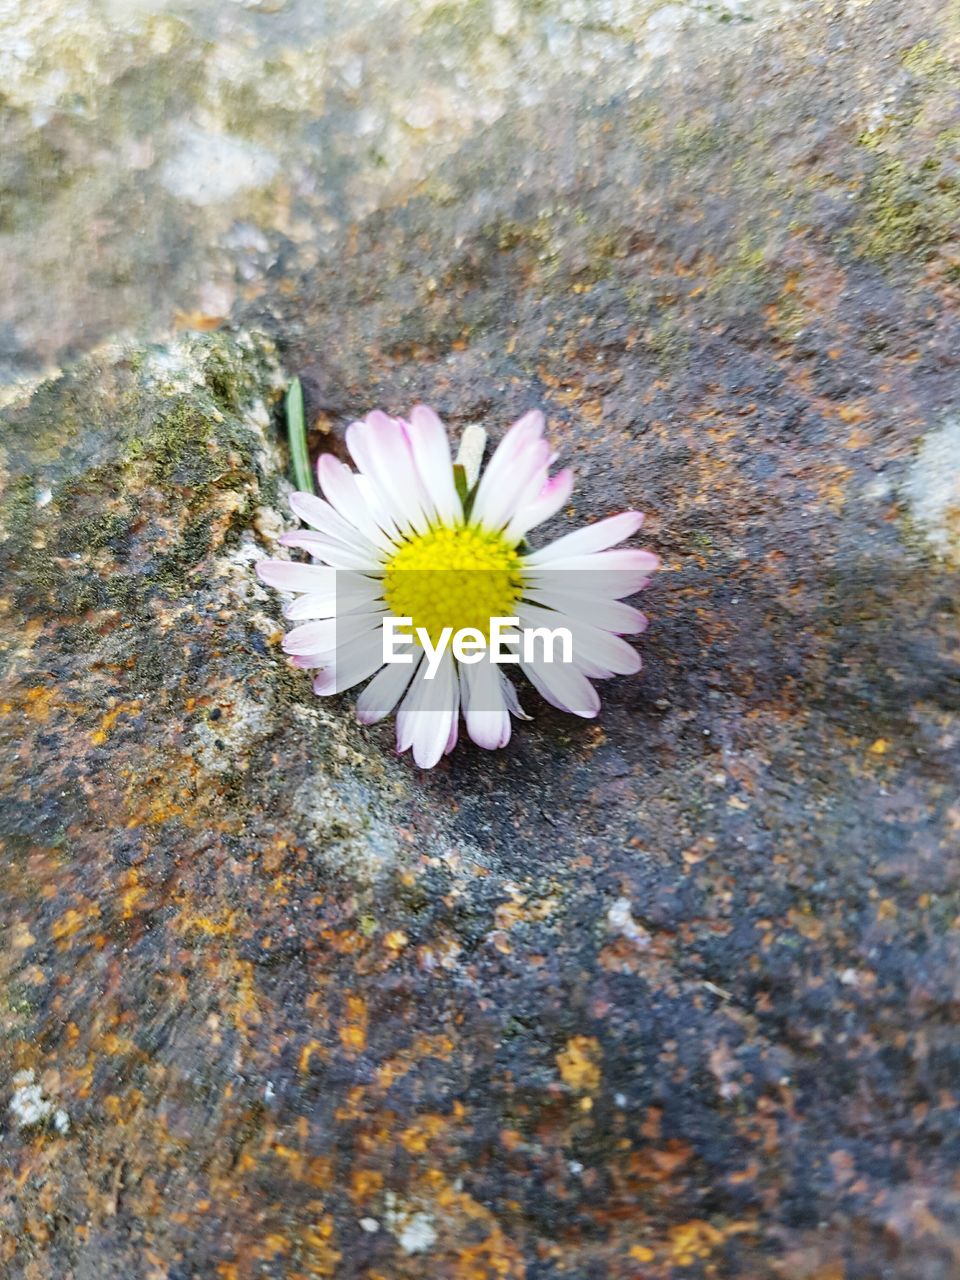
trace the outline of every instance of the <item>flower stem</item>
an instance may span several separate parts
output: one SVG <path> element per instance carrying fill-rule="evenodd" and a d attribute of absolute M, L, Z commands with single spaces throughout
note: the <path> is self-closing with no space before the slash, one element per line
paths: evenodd
<path fill-rule="evenodd" d="M 311 494 L 315 493 L 315 489 L 306 438 L 306 428 L 303 393 L 300 378 L 294 378 L 289 386 L 285 399 L 286 422 L 294 479 L 298 489 Z"/>

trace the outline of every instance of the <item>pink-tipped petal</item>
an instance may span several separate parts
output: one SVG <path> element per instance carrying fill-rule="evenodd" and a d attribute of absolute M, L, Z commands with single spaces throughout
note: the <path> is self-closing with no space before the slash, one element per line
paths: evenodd
<path fill-rule="evenodd" d="M 484 480 L 481 480 L 472 511 L 472 520 L 492 530 L 500 530 L 516 515 L 519 505 L 532 491 L 537 494 L 546 481 L 549 455 L 549 446 L 545 440 L 536 438 L 515 453 L 510 470 L 494 485 L 484 486 Z"/>
<path fill-rule="evenodd" d="M 613 596 L 579 590 L 576 583 L 560 575 L 550 578 L 544 575 L 544 581 L 539 584 L 528 584 L 524 591 L 524 600 L 588 621 L 606 631 L 619 635 L 638 634 L 646 629 L 649 621 L 642 612 Z"/>
<path fill-rule="evenodd" d="M 426 662 L 422 664 L 404 699 L 397 717 L 397 749 L 401 753 L 411 746 L 415 763 L 421 768 L 432 768 L 442 756 L 450 736 L 454 712 L 453 682 L 456 677 L 456 668 L 448 651 L 444 656 L 433 679 L 426 679 Z"/>
<path fill-rule="evenodd" d="M 549 519 L 558 512 L 569 499 L 572 493 L 574 481 L 573 471 L 568 468 L 559 472 L 548 480 L 534 500 L 520 506 L 505 530 L 505 537 L 508 542 L 514 542 L 520 539 L 532 528 Z"/>
<path fill-rule="evenodd" d="M 294 592 L 311 592 L 327 594 L 334 588 L 335 571 L 327 567 L 305 564 L 293 561 L 264 560 L 257 563 L 255 567 L 258 577 L 266 584 L 280 590 Z"/>
<path fill-rule="evenodd" d="M 379 506 L 388 513 L 398 530 L 425 531 L 429 523 L 424 507 L 425 495 L 421 486 L 403 424 L 376 410 L 362 422 L 355 422 L 347 429 L 346 438 L 349 450 L 375 492 Z"/>
<path fill-rule="evenodd" d="M 605 550 L 618 544 L 633 535 L 641 526 L 644 518 L 642 513 L 634 511 L 625 511 L 565 535 L 528 555 L 528 560 L 531 564 L 544 565 Z"/>
<path fill-rule="evenodd" d="M 380 549 L 391 552 L 395 544 L 377 521 L 357 484 L 356 476 L 345 464 L 331 454 L 321 454 L 317 464 L 318 481 L 325 497 L 340 516 Z"/>
<path fill-rule="evenodd" d="M 644 550 L 628 548 L 608 551 L 551 562 L 547 565 L 532 564 L 525 557 L 524 568 L 524 580 L 528 594 L 544 590 L 572 592 L 587 597 L 618 599 L 639 591 L 647 584 L 651 575 L 659 566 L 659 560 L 654 554 Z"/>
<path fill-rule="evenodd" d="M 304 656 L 332 651 L 336 645 L 337 620 L 333 617 L 305 623 L 287 632 L 282 641 L 282 647 L 286 653 L 299 656 Z"/>
<path fill-rule="evenodd" d="M 531 682 L 548 702 L 562 710 L 586 718 L 593 718 L 598 714 L 600 707 L 599 695 L 580 670 L 572 665 L 539 661 L 528 662 L 521 659 L 521 669 Z"/>
<path fill-rule="evenodd" d="M 282 545 L 308 551 L 313 557 L 333 569 L 359 572 L 374 571 L 379 567 L 367 552 L 357 550 L 325 535 L 307 530 L 284 533 L 279 540 Z"/>
<path fill-rule="evenodd" d="M 417 663 L 414 659 L 410 664 L 388 663 L 379 671 L 358 697 L 356 708 L 356 715 L 359 722 L 365 725 L 376 723 L 392 712 L 406 690 L 417 668 Z"/>
<path fill-rule="evenodd" d="M 325 664 L 323 669 L 314 680 L 314 692 L 319 696 L 327 696 L 344 691 L 366 680 L 383 665 L 382 638 L 380 627 L 361 636 L 345 648 L 338 648 L 329 664 Z"/>
<path fill-rule="evenodd" d="M 525 604 L 517 610 L 521 628 L 552 631 L 562 628 L 569 632 L 572 640 L 573 660 L 588 675 L 596 675 L 603 670 L 604 677 L 614 674 L 635 674 L 641 667 L 640 655 L 623 639 L 585 621 L 566 614 Z"/>
<path fill-rule="evenodd" d="M 499 677 L 499 668 L 485 659 L 481 663 L 460 665 L 461 694 L 467 731 L 472 741 L 484 749 L 493 750 L 505 745 L 510 736 L 510 718 L 503 689 Z"/>
<path fill-rule="evenodd" d="M 516 421 L 507 432 L 496 449 L 480 479 L 474 506 L 475 512 L 478 504 L 484 509 L 493 500 L 500 487 L 513 473 L 528 446 L 540 440 L 544 430 L 544 417 L 540 410 L 532 410 Z"/>
<path fill-rule="evenodd" d="M 329 538 L 360 553 L 368 554 L 371 563 L 376 564 L 382 557 L 382 552 L 358 529 L 342 517 L 329 503 L 313 494 L 293 492 L 289 499 L 291 510 L 303 521 Z"/>
<path fill-rule="evenodd" d="M 653 553 L 646 550 L 631 548 L 621 548 L 559 559 L 550 562 L 549 569 L 551 573 L 585 571 L 591 573 L 641 572 L 650 575 L 660 567 L 659 558 Z M 538 564 L 535 568 L 542 569 Z"/>

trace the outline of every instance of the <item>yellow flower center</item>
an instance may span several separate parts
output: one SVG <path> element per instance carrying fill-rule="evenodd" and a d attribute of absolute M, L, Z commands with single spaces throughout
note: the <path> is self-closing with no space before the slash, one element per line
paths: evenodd
<path fill-rule="evenodd" d="M 515 616 L 514 608 L 522 590 L 521 557 L 501 535 L 467 525 L 435 527 L 408 540 L 387 563 L 384 578 L 384 594 L 391 616 L 412 618 L 412 628 L 423 627 L 435 645 L 444 626 L 455 632 L 472 626 L 489 638 L 490 618 Z"/>

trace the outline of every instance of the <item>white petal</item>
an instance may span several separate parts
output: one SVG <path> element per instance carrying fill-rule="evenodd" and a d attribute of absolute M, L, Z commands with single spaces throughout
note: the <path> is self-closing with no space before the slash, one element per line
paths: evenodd
<path fill-rule="evenodd" d="M 301 595 L 283 606 L 283 615 L 286 619 L 303 621 L 313 619 L 334 618 L 338 614 L 335 590 L 321 595 L 317 593 Z"/>
<path fill-rule="evenodd" d="M 442 522 L 451 524 L 462 520 L 462 505 L 454 483 L 453 467 L 447 433 L 443 423 L 432 410 L 421 404 L 412 409 L 408 433 L 411 450 L 422 483 L 438 519 Z"/>
<path fill-rule="evenodd" d="M 398 753 L 402 753 L 408 749 L 412 742 L 417 713 L 428 683 L 424 681 L 425 662 L 421 661 L 415 672 L 397 713 L 396 720 L 396 744 Z"/>
<path fill-rule="evenodd" d="M 397 747 L 400 752 L 412 746 L 415 763 L 422 768 L 432 768 L 443 754 L 451 733 L 454 707 L 453 683 L 456 677 L 455 663 L 448 651 L 442 659 L 433 680 L 426 680 L 427 663 L 422 663 L 397 715 Z"/>
<path fill-rule="evenodd" d="M 641 667 L 640 655 L 621 638 L 585 621 L 560 612 L 525 605 L 517 609 L 521 628 L 566 628 L 571 635 L 575 663 L 587 674 L 598 675 L 601 670 L 608 674 L 635 674 Z"/>
<path fill-rule="evenodd" d="M 647 627 L 647 618 L 642 612 L 608 595 L 579 589 L 571 578 L 558 574 L 550 576 L 544 575 L 542 584 L 530 583 L 524 586 L 524 599 L 568 614 L 576 618 L 582 618 L 607 631 L 621 635 L 642 633 Z"/>
<path fill-rule="evenodd" d="M 387 716 L 394 708 L 406 690 L 416 669 L 417 662 L 415 658 L 410 664 L 387 662 L 359 696 L 356 705 L 356 714 L 359 722 L 366 725 L 375 723 Z"/>
<path fill-rule="evenodd" d="M 524 582 L 532 587 L 566 590 L 589 596 L 619 598 L 635 593 L 644 587 L 659 564 L 658 559 L 649 552 L 627 549 L 601 552 L 592 555 L 553 562 L 545 566 L 524 564 Z"/>
<path fill-rule="evenodd" d="M 370 557 L 372 563 L 376 563 L 382 558 L 382 554 L 371 540 L 356 527 L 341 516 L 329 503 L 313 494 L 295 492 L 290 495 L 289 502 L 292 511 L 307 524 L 333 540 Z"/>
<path fill-rule="evenodd" d="M 367 476 L 377 495 L 379 504 L 388 512 L 400 531 L 411 528 L 418 532 L 425 532 L 429 522 L 422 503 L 425 497 L 416 472 L 403 424 L 376 410 L 363 421 L 351 424 L 346 433 L 347 445 L 359 468 Z"/>
<path fill-rule="evenodd" d="M 453 698 L 452 703 L 452 715 L 450 729 L 443 755 L 451 754 L 456 745 L 458 738 L 460 715 L 460 683 L 455 664 L 455 672 L 452 691 Z"/>
<path fill-rule="evenodd" d="M 507 527 L 504 535 L 508 542 L 515 542 L 524 536 L 528 530 L 547 520 L 557 513 L 569 499 L 572 493 L 574 480 L 573 473 L 570 469 L 564 469 L 549 479 L 534 500 L 519 507 Z"/>
<path fill-rule="evenodd" d="M 521 669 L 531 682 L 548 702 L 562 710 L 586 718 L 593 718 L 600 711 L 599 695 L 583 674 L 575 666 L 560 663 L 526 662 L 521 659 Z"/>
<path fill-rule="evenodd" d="M 332 661 L 318 674 L 313 683 L 314 692 L 322 697 L 342 692 L 367 679 L 383 665 L 382 630 L 378 628 L 360 637 L 345 649 L 338 648 Z"/>
<path fill-rule="evenodd" d="M 329 593 L 334 587 L 335 571 L 326 567 L 301 563 L 296 561 L 264 560 L 257 563 L 255 567 L 258 577 L 267 584 L 277 589 L 287 591 Z"/>
<path fill-rule="evenodd" d="M 522 501 L 533 493 L 539 492 L 546 480 L 550 450 L 546 440 L 534 439 L 523 449 L 516 452 L 511 470 L 501 474 L 495 483 L 488 483 L 488 472 L 481 481 L 471 514 L 471 519 L 490 529 L 499 530 L 512 519 Z"/>
<path fill-rule="evenodd" d="M 490 495 L 496 492 L 503 481 L 514 472 L 518 461 L 528 446 L 542 437 L 544 428 L 544 416 L 539 410 L 533 410 L 524 415 L 513 424 L 499 444 L 483 473 L 477 491 L 474 510 L 479 504 L 483 509 L 490 500 Z"/>
<path fill-rule="evenodd" d="M 527 559 L 532 564 L 544 564 L 560 559 L 589 554 L 615 546 L 631 536 L 642 526 L 643 514 L 635 511 L 626 511 L 567 534 L 528 555 Z"/>
<path fill-rule="evenodd" d="M 370 611 L 371 605 L 375 610 L 386 607 L 382 597 L 382 581 L 343 571 L 329 570 L 330 574 L 335 574 L 335 581 L 332 588 L 322 593 L 314 591 L 299 597 L 283 606 L 284 617 L 290 620 L 342 616 L 359 611 Z"/>
<path fill-rule="evenodd" d="M 370 541 L 382 550 L 392 552 L 394 544 L 389 535 L 378 524 L 370 507 L 357 483 L 357 477 L 345 464 L 330 454 L 322 454 L 317 465 L 317 475 L 322 490 L 326 498 L 339 514 Z"/>
<path fill-rule="evenodd" d="M 511 715 L 519 719 L 526 720 L 533 719 L 522 709 L 514 686 L 501 669 L 499 669 L 501 687 L 507 708 Z"/>
<path fill-rule="evenodd" d="M 282 545 L 306 550 L 317 559 L 323 561 L 330 567 L 338 570 L 373 571 L 378 567 L 380 553 L 361 550 L 326 535 L 308 530 L 300 530 L 282 534 L 279 540 Z"/>
<path fill-rule="evenodd" d="M 511 729 L 510 717 L 497 665 L 485 660 L 480 663 L 460 666 L 462 698 L 467 729 L 470 738 L 480 747 L 490 750 L 504 746 L 509 741 Z"/>
<path fill-rule="evenodd" d="M 384 612 L 360 614 L 350 614 L 343 617 L 330 617 L 320 620 L 306 623 L 291 630 L 283 639 L 282 646 L 285 652 L 297 655 L 311 655 L 325 653 L 344 652 L 372 631 L 381 632 Z"/>

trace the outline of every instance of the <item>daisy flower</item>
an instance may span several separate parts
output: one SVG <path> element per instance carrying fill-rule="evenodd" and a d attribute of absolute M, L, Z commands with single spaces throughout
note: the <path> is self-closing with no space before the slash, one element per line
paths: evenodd
<path fill-rule="evenodd" d="M 568 468 L 549 475 L 552 456 L 541 411 L 529 411 L 511 426 L 475 484 L 452 459 L 445 426 L 431 409 L 417 405 L 406 422 L 377 411 L 350 426 L 345 439 L 357 472 L 328 453 L 321 456 L 316 468 L 323 497 L 296 491 L 289 500 L 293 512 L 311 528 L 283 534 L 280 542 L 309 552 L 315 564 L 266 559 L 256 566 L 262 581 L 294 596 L 283 612 L 295 624 L 282 643 L 295 666 L 316 670 L 313 692 L 326 697 L 370 680 L 357 699 L 357 717 L 364 725 L 379 721 L 396 709 L 397 750 L 411 749 L 418 767 L 431 768 L 456 745 L 461 715 L 470 739 L 487 750 L 504 746 L 511 736 L 511 716 L 528 719 L 502 666 L 486 658 L 460 662 L 447 647 L 429 679 L 427 653 L 414 641 L 408 662 L 385 662 L 384 618 L 409 618 L 435 642 L 445 628 L 476 627 L 489 640 L 491 619 L 516 617 L 521 629 L 565 627 L 573 642 L 570 662 L 519 652 L 518 669 L 550 704 L 586 719 L 597 715 L 601 701 L 591 681 L 639 671 L 640 655 L 621 637 L 645 630 L 646 617 L 623 600 L 644 586 L 659 562 L 650 551 L 617 547 L 640 528 L 642 515 L 627 510 L 531 550 L 525 540 L 530 530 L 556 514 L 572 494 L 573 474 Z"/>

